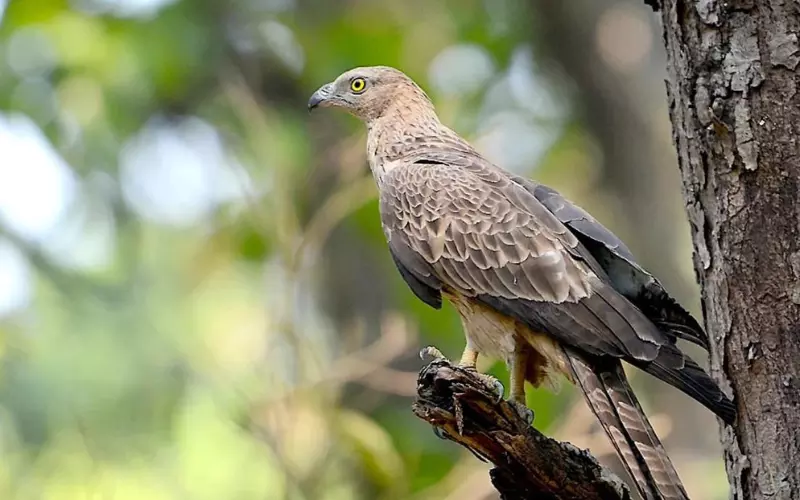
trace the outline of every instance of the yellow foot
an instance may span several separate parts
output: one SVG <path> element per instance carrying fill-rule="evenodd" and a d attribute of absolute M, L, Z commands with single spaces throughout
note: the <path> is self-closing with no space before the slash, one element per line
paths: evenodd
<path fill-rule="evenodd" d="M 468 371 L 476 376 L 486 387 L 489 392 L 497 396 L 496 402 L 502 401 L 504 393 L 504 387 L 498 379 L 490 375 L 477 372 L 475 361 L 477 357 L 477 353 L 465 352 L 460 362 L 455 366 L 463 370 Z M 433 346 L 427 346 L 420 351 L 419 356 L 424 361 L 443 361 L 450 362 L 439 349 Z"/>

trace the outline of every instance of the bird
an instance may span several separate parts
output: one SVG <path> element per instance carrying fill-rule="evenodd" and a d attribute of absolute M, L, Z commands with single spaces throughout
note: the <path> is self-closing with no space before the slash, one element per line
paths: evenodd
<path fill-rule="evenodd" d="M 339 108 L 361 120 L 367 127 L 367 160 L 378 189 L 381 225 L 395 266 L 413 293 L 428 305 L 439 310 L 446 299 L 460 315 L 467 345 L 457 366 L 475 371 L 479 355 L 504 361 L 509 369 L 510 403 L 531 423 L 533 415 L 525 405 L 525 386 L 557 385 L 560 376 L 578 386 L 643 498 L 650 500 L 689 499 L 679 476 L 632 390 L 622 366 L 622 360 L 675 387 L 708 408 L 729 426 L 736 420 L 736 407 L 706 372 L 678 347 L 679 338 L 709 349 L 708 337 L 702 327 L 666 290 L 656 278 L 636 261 L 626 244 L 593 217 L 553 189 L 495 165 L 440 120 L 431 99 L 419 85 L 398 69 L 383 65 L 350 69 L 315 91 L 308 101 L 309 112 L 318 108 Z"/>

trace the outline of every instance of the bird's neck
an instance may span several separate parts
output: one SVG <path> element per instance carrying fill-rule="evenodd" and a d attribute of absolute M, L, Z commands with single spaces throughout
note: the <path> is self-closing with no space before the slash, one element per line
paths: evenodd
<path fill-rule="evenodd" d="M 438 118 L 432 105 L 428 102 L 399 102 L 390 106 L 378 117 L 368 122 L 367 153 L 369 164 L 376 181 L 380 187 L 385 174 L 395 167 L 422 145 L 419 139 L 434 136 L 444 128 Z"/>

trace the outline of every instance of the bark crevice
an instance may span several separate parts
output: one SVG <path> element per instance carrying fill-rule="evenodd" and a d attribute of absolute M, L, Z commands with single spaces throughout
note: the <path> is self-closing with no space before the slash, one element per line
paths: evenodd
<path fill-rule="evenodd" d="M 676 0 L 661 0 L 660 9 L 670 82 L 666 85 L 674 137 L 694 246 L 695 271 L 702 288 L 703 311 L 712 346 L 712 371 L 723 388 L 731 389 L 740 414 L 735 428 L 721 431 L 733 499 L 800 498 L 800 442 L 795 431 L 800 428 L 800 403 L 795 382 L 800 374 L 800 313 L 796 256 L 800 248 L 800 152 L 796 138 L 800 135 L 800 102 L 796 90 L 800 79 L 794 70 L 800 63 L 798 36 L 800 13 L 794 3 L 783 0 L 733 1 L 706 0 L 692 3 Z"/>

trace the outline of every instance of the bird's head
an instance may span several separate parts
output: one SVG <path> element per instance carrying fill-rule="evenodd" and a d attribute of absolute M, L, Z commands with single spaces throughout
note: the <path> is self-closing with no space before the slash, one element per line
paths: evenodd
<path fill-rule="evenodd" d="M 311 97 L 308 102 L 309 111 L 319 107 L 335 107 L 344 109 L 368 124 L 391 110 L 400 107 L 410 110 L 416 108 L 433 109 L 430 100 L 422 89 L 412 80 L 399 70 L 385 66 L 354 68 L 342 74 L 333 81 L 320 87 Z"/>

